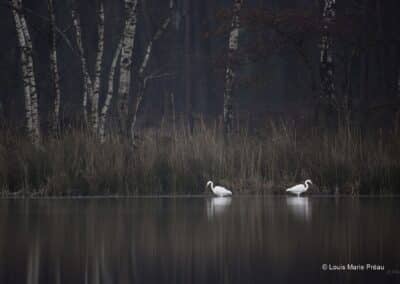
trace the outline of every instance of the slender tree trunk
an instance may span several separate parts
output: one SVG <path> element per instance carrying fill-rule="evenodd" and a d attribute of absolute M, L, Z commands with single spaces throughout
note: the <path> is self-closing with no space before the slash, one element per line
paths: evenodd
<path fill-rule="evenodd" d="M 238 47 L 239 34 L 240 26 L 240 19 L 239 15 L 243 4 L 243 0 L 234 0 L 233 9 L 233 15 L 229 39 L 228 59 L 227 60 L 225 79 L 224 102 L 224 110 L 223 114 L 224 124 L 224 130 L 226 134 L 231 133 L 233 129 L 234 114 L 233 113 L 233 102 L 235 79 L 235 75 L 234 60 Z"/>
<path fill-rule="evenodd" d="M 184 36 L 184 67 L 183 69 L 184 73 L 183 79 L 185 98 L 185 114 L 190 132 L 192 132 L 193 128 L 193 103 L 192 80 L 192 73 L 193 67 L 191 63 L 192 59 L 192 39 L 192 33 L 193 15 L 191 7 L 193 4 L 191 0 L 184 0 L 184 10 L 185 14 L 184 23 L 185 23 L 184 28 L 185 29 Z"/>
<path fill-rule="evenodd" d="M 175 102 L 174 94 L 172 91 L 170 95 L 171 104 L 172 120 L 173 132 L 175 140 L 176 138 L 176 119 Z"/>
<path fill-rule="evenodd" d="M 123 35 L 121 56 L 120 67 L 119 83 L 118 96 L 118 113 L 119 115 L 120 129 L 123 134 L 127 131 L 128 115 L 128 103 L 131 83 L 132 59 L 133 51 L 134 47 L 136 30 L 137 22 L 137 8 L 138 0 L 125 0 L 125 25 Z"/>
<path fill-rule="evenodd" d="M 146 80 L 144 80 L 140 82 L 139 83 L 137 95 L 136 104 L 135 102 L 134 112 L 131 124 L 130 130 L 130 134 L 131 140 L 134 145 L 135 141 L 135 129 L 137 118 L 137 114 L 146 88 Z"/>
<path fill-rule="evenodd" d="M 353 65 L 355 58 L 358 53 L 358 51 L 354 48 L 353 48 L 349 57 L 347 60 L 345 74 L 344 91 L 343 89 L 344 96 L 342 105 L 343 115 L 343 119 L 347 126 L 349 126 L 352 109 L 352 81 Z"/>
<path fill-rule="evenodd" d="M 25 97 L 25 107 L 26 113 L 28 134 L 34 144 L 38 145 L 40 142 L 40 124 L 38 106 L 38 97 L 36 91 L 36 83 L 34 75 L 33 51 L 33 47 L 25 17 L 21 12 L 22 7 L 21 0 L 11 0 L 13 16 L 14 18 L 19 44 L 21 51 L 21 64 L 23 76 Z"/>
<path fill-rule="evenodd" d="M 39 144 L 41 135 L 40 132 L 40 122 L 38 104 L 38 96 L 36 86 L 36 82 L 34 73 L 33 52 L 33 47 L 32 42 L 26 20 L 22 13 L 20 17 L 24 35 L 26 44 L 27 57 L 28 69 L 28 75 L 30 82 L 31 103 L 32 107 L 31 109 L 32 115 L 32 120 L 33 128 L 35 139 L 35 143 Z M 16 0 L 19 2 L 20 7 L 22 6 L 20 0 Z"/>
<path fill-rule="evenodd" d="M 50 22 L 49 41 L 50 39 L 50 68 L 52 79 L 52 90 L 54 93 L 54 98 L 53 115 L 51 123 L 53 134 L 56 134 L 59 128 L 59 120 L 60 104 L 60 100 L 61 94 L 60 96 L 59 76 L 57 60 L 56 36 L 55 28 L 56 24 L 55 19 L 55 13 L 53 4 L 53 0 L 48 0 L 48 10 Z"/>
<path fill-rule="evenodd" d="M 321 93 L 317 112 L 319 112 L 318 119 L 328 126 L 333 123 L 337 123 L 337 112 L 335 104 L 337 103 L 334 79 L 334 75 L 333 46 L 333 40 L 330 31 L 330 29 L 336 18 L 336 0 L 324 0 L 324 4 L 322 20 L 323 28 L 320 47 L 320 67 L 321 89 L 322 95 Z"/>
<path fill-rule="evenodd" d="M 171 16 L 172 10 L 174 6 L 174 1 L 170 0 L 170 6 L 169 4 L 170 11 L 169 15 L 164 21 L 147 45 L 144 58 L 140 67 L 138 76 L 139 80 L 139 84 L 137 97 L 135 107 L 133 111 L 133 116 L 130 128 L 130 133 L 132 141 L 134 141 L 134 137 L 135 127 L 137 119 L 137 114 L 140 107 L 141 102 L 143 98 L 146 87 L 146 78 L 144 77 L 144 73 L 148 64 L 151 54 L 154 43 L 158 40 L 167 29 L 170 24 L 171 20 Z"/>
<path fill-rule="evenodd" d="M 99 111 L 98 113 L 99 103 L 100 90 L 101 76 L 102 66 L 104 50 L 104 12 L 103 3 L 100 3 L 100 7 L 98 13 L 98 37 L 97 54 L 95 70 L 94 87 L 93 92 L 93 96 L 91 102 L 91 117 L 92 130 L 95 134 L 98 132 L 99 120 Z"/>
<path fill-rule="evenodd" d="M 12 11 L 15 23 L 18 40 L 18 45 L 20 49 L 21 65 L 22 72 L 23 78 L 24 91 L 25 105 L 25 111 L 27 127 L 28 134 L 32 141 L 34 141 L 34 135 L 32 119 L 32 110 L 31 112 L 32 107 L 31 103 L 30 86 L 30 81 L 28 75 L 28 70 L 27 72 L 28 66 L 27 59 L 25 38 L 23 33 L 22 28 L 20 17 L 17 11 L 20 7 L 16 6 L 16 1 L 12 1 L 13 6 Z"/>
<path fill-rule="evenodd" d="M 86 60 L 84 55 L 84 51 L 82 38 L 81 25 L 77 9 L 75 2 L 71 10 L 71 14 L 75 31 L 76 38 L 81 64 L 81 68 L 83 76 L 84 85 L 83 86 L 84 89 L 82 102 L 83 112 L 85 122 L 87 122 L 87 105 L 88 97 L 91 99 L 93 91 L 92 84 L 88 70 Z"/>
<path fill-rule="evenodd" d="M 120 56 L 122 45 L 122 41 L 121 41 L 118 46 L 113 58 L 112 64 L 110 70 L 108 81 L 108 89 L 106 98 L 100 114 L 99 129 L 100 138 L 101 142 L 105 142 L 105 125 L 108 111 L 110 106 L 114 91 L 114 79 L 115 71 L 117 64 L 118 60 Z"/>

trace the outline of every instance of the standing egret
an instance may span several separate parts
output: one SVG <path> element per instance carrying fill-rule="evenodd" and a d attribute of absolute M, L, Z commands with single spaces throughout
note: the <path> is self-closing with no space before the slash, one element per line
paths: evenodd
<path fill-rule="evenodd" d="M 303 193 L 308 190 L 309 186 L 309 184 L 312 184 L 312 181 L 309 179 L 307 179 L 304 184 L 299 184 L 294 186 L 287 189 L 286 188 L 286 192 L 289 192 L 297 195 L 298 196 L 302 193 Z"/>
<path fill-rule="evenodd" d="M 221 186 L 215 186 L 214 188 L 214 185 L 212 181 L 208 181 L 206 185 L 206 187 L 207 189 L 210 184 L 211 188 L 211 189 L 214 194 L 220 197 L 229 196 L 233 195 L 231 194 L 233 193 L 229 190 Z"/>

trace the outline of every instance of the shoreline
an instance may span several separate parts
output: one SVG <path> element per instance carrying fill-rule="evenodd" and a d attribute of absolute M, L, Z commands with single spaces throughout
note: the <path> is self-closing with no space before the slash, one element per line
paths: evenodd
<path fill-rule="evenodd" d="M 258 194 L 240 193 L 227 197 L 220 197 L 209 194 L 186 194 L 156 195 L 152 194 L 146 195 L 95 195 L 81 196 L 77 195 L 65 196 L 36 196 L 32 197 L 26 196 L 1 196 L 0 200 L 74 200 L 97 199 L 170 199 L 188 199 L 222 198 L 231 199 L 253 197 L 272 198 L 297 198 L 295 195 L 283 194 L 276 194 L 264 193 Z M 340 199 L 345 198 L 350 198 L 371 199 L 380 198 L 395 199 L 400 198 L 400 194 L 382 194 L 384 195 L 366 194 L 353 195 L 347 194 L 340 194 L 336 195 L 332 194 L 308 194 L 306 195 L 302 195 L 298 198 L 318 198 L 316 199 L 328 198 L 336 198 Z"/>

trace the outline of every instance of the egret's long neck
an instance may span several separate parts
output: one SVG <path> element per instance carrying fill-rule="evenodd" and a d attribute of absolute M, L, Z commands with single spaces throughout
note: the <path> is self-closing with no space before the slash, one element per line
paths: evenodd
<path fill-rule="evenodd" d="M 214 190 L 214 185 L 212 181 L 210 184 L 210 187 L 213 192 Z"/>
<path fill-rule="evenodd" d="M 307 182 L 309 181 L 305 182 L 305 190 L 308 190 L 309 186 L 309 182 Z"/>

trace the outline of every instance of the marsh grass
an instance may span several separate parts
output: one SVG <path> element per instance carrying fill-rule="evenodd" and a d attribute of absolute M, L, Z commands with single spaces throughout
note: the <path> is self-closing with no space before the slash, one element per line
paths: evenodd
<path fill-rule="evenodd" d="M 283 193 L 286 186 L 311 178 L 316 185 L 311 190 L 315 192 L 354 194 L 368 194 L 399 193 L 400 185 L 400 151 L 399 138 L 393 134 L 380 131 L 364 133 L 357 129 L 346 128 L 333 132 L 323 132 L 311 129 L 300 131 L 283 123 L 271 123 L 257 133 L 250 133 L 246 128 L 226 139 L 222 134 L 219 125 L 207 126 L 203 122 L 191 134 L 185 126 L 143 130 L 134 148 L 128 140 L 112 135 L 103 143 L 83 130 L 70 130 L 58 138 L 47 138 L 38 149 L 32 146 L 23 136 L 19 136 L 8 130 L 3 130 L 0 143 L 0 185 L 3 196 L 12 195 L 34 196 L 97 195 L 176 194 L 201 194 L 205 192 L 204 186 L 207 180 L 213 180 L 230 188 L 237 193 Z"/>

